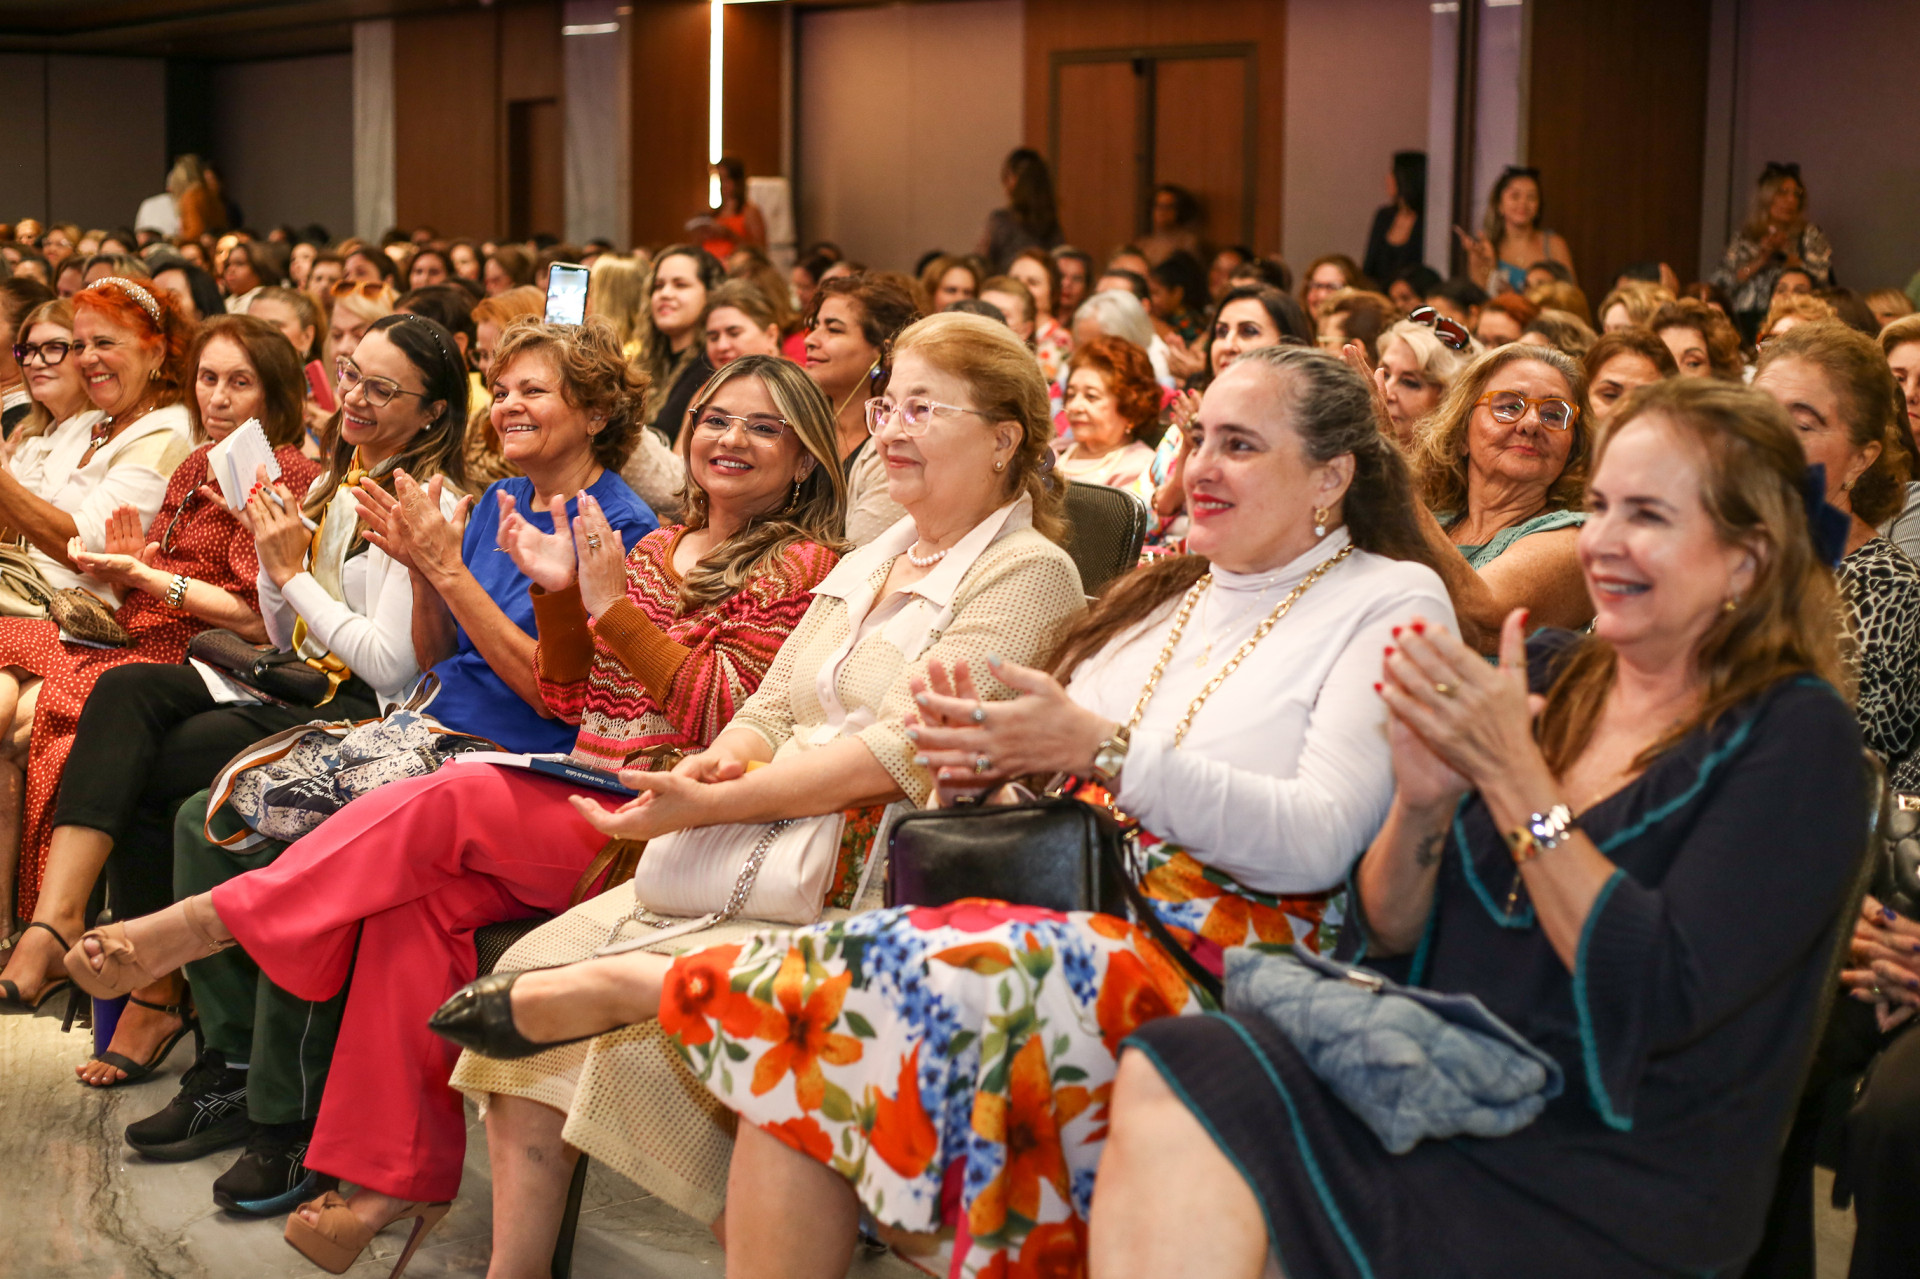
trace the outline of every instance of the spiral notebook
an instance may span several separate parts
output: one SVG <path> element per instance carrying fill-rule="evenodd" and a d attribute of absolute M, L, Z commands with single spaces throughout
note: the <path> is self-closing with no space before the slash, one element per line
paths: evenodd
<path fill-rule="evenodd" d="M 270 480 L 280 480 L 282 471 L 258 419 L 249 419 L 209 451 L 208 464 L 210 474 L 220 487 L 224 499 L 230 510 L 241 511 L 258 480 L 259 468 L 264 467 Z"/>

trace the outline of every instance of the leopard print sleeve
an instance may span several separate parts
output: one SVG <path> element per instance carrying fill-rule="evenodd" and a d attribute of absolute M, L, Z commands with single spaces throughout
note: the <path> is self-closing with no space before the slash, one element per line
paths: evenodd
<path fill-rule="evenodd" d="M 1858 642 L 1852 661 L 1857 683 L 1857 712 L 1867 745 L 1884 759 L 1895 791 L 1920 793 L 1920 701 L 1920 566 L 1884 538 L 1874 538 L 1843 560 L 1839 573 L 1846 597 L 1850 627 Z"/>

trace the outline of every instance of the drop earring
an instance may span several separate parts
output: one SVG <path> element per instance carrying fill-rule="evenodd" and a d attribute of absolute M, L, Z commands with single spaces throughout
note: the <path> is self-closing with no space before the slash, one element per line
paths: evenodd
<path fill-rule="evenodd" d="M 789 503 L 789 508 L 797 505 L 799 501 L 801 489 L 801 480 L 797 479 L 794 481 Z"/>
<path fill-rule="evenodd" d="M 1314 525 L 1313 530 L 1316 538 L 1323 538 L 1326 533 L 1326 523 L 1331 513 L 1325 508 L 1315 508 L 1313 512 Z"/>

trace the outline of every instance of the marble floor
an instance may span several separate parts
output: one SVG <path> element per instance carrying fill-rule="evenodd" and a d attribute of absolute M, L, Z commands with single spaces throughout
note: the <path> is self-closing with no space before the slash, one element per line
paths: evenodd
<path fill-rule="evenodd" d="M 79 1084 L 71 1071 L 91 1043 L 87 1032 L 60 1033 L 60 1019 L 48 1013 L 0 1017 L 0 1262 L 0 1279 L 315 1279 L 324 1273 L 290 1248 L 282 1237 L 284 1219 L 259 1220 L 222 1213 L 211 1201 L 210 1184 L 238 1155 L 230 1150 L 190 1163 L 150 1163 L 120 1141 L 125 1125 L 157 1110 L 172 1097 L 190 1060 L 191 1040 L 179 1046 L 162 1076 L 128 1087 L 96 1092 Z M 580 1279 L 720 1279 L 724 1257 L 706 1229 L 614 1174 L 591 1168 L 571 1272 Z M 470 1127 L 466 1172 L 460 1199 L 411 1261 L 407 1279 L 485 1276 L 491 1223 L 484 1130 L 476 1120 Z M 348 1275 L 361 1279 L 383 1277 L 407 1238 L 397 1227 L 381 1235 Z M 887 1256 L 857 1260 L 849 1279 L 907 1279 L 921 1273 Z"/>
<path fill-rule="evenodd" d="M 154 1163 L 132 1153 L 120 1140 L 124 1126 L 164 1106 L 189 1063 L 190 1042 L 181 1044 L 161 1076 L 141 1084 L 102 1092 L 82 1087 L 71 1072 L 91 1041 L 85 1031 L 64 1035 L 51 1012 L 0 1020 L 0 1279 L 311 1279 L 323 1273 L 289 1248 L 282 1238 L 283 1221 L 242 1218 L 221 1212 L 211 1201 L 210 1183 L 234 1160 L 235 1151 L 188 1163 Z M 581 1279 L 719 1279 L 724 1257 L 706 1229 L 615 1175 L 591 1169 L 572 1270 Z M 484 1130 L 476 1121 L 470 1128 L 465 1182 L 458 1203 L 412 1260 L 408 1279 L 480 1278 L 485 1275 L 491 1222 Z M 1818 1279 L 1844 1279 L 1852 1233 L 1851 1216 L 1820 1208 Z M 371 1279 L 385 1275 L 406 1236 L 396 1228 L 381 1236 L 348 1275 Z M 862 1257 L 849 1279 L 908 1279 L 919 1272 L 889 1257 Z M 1828 1174 L 1821 1173 L 1820 1202 L 1824 1204 Z"/>

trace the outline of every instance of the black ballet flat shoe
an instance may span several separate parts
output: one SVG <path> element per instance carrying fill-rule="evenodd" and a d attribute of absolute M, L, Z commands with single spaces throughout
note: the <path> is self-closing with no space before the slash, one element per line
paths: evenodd
<path fill-rule="evenodd" d="M 511 990 L 521 971 L 491 974 L 476 980 L 452 995 L 429 1020 L 429 1029 L 442 1037 L 482 1056 L 503 1060 L 525 1058 L 556 1047 L 597 1037 L 598 1033 L 555 1042 L 533 1042 L 524 1037 L 514 1024 L 511 1005 Z"/>
<path fill-rule="evenodd" d="M 34 1013 L 54 995 L 71 985 L 66 976 L 46 980 L 35 998 L 30 1001 L 23 998 L 16 984 L 11 980 L 0 980 L 0 1011 Z M 54 936 L 61 946 L 63 955 L 71 946 L 58 930 L 48 924 L 36 921 L 29 924 L 22 934 L 33 929 L 41 929 Z M 72 1015 L 71 1008 L 68 1015 L 70 1022 Z"/>

